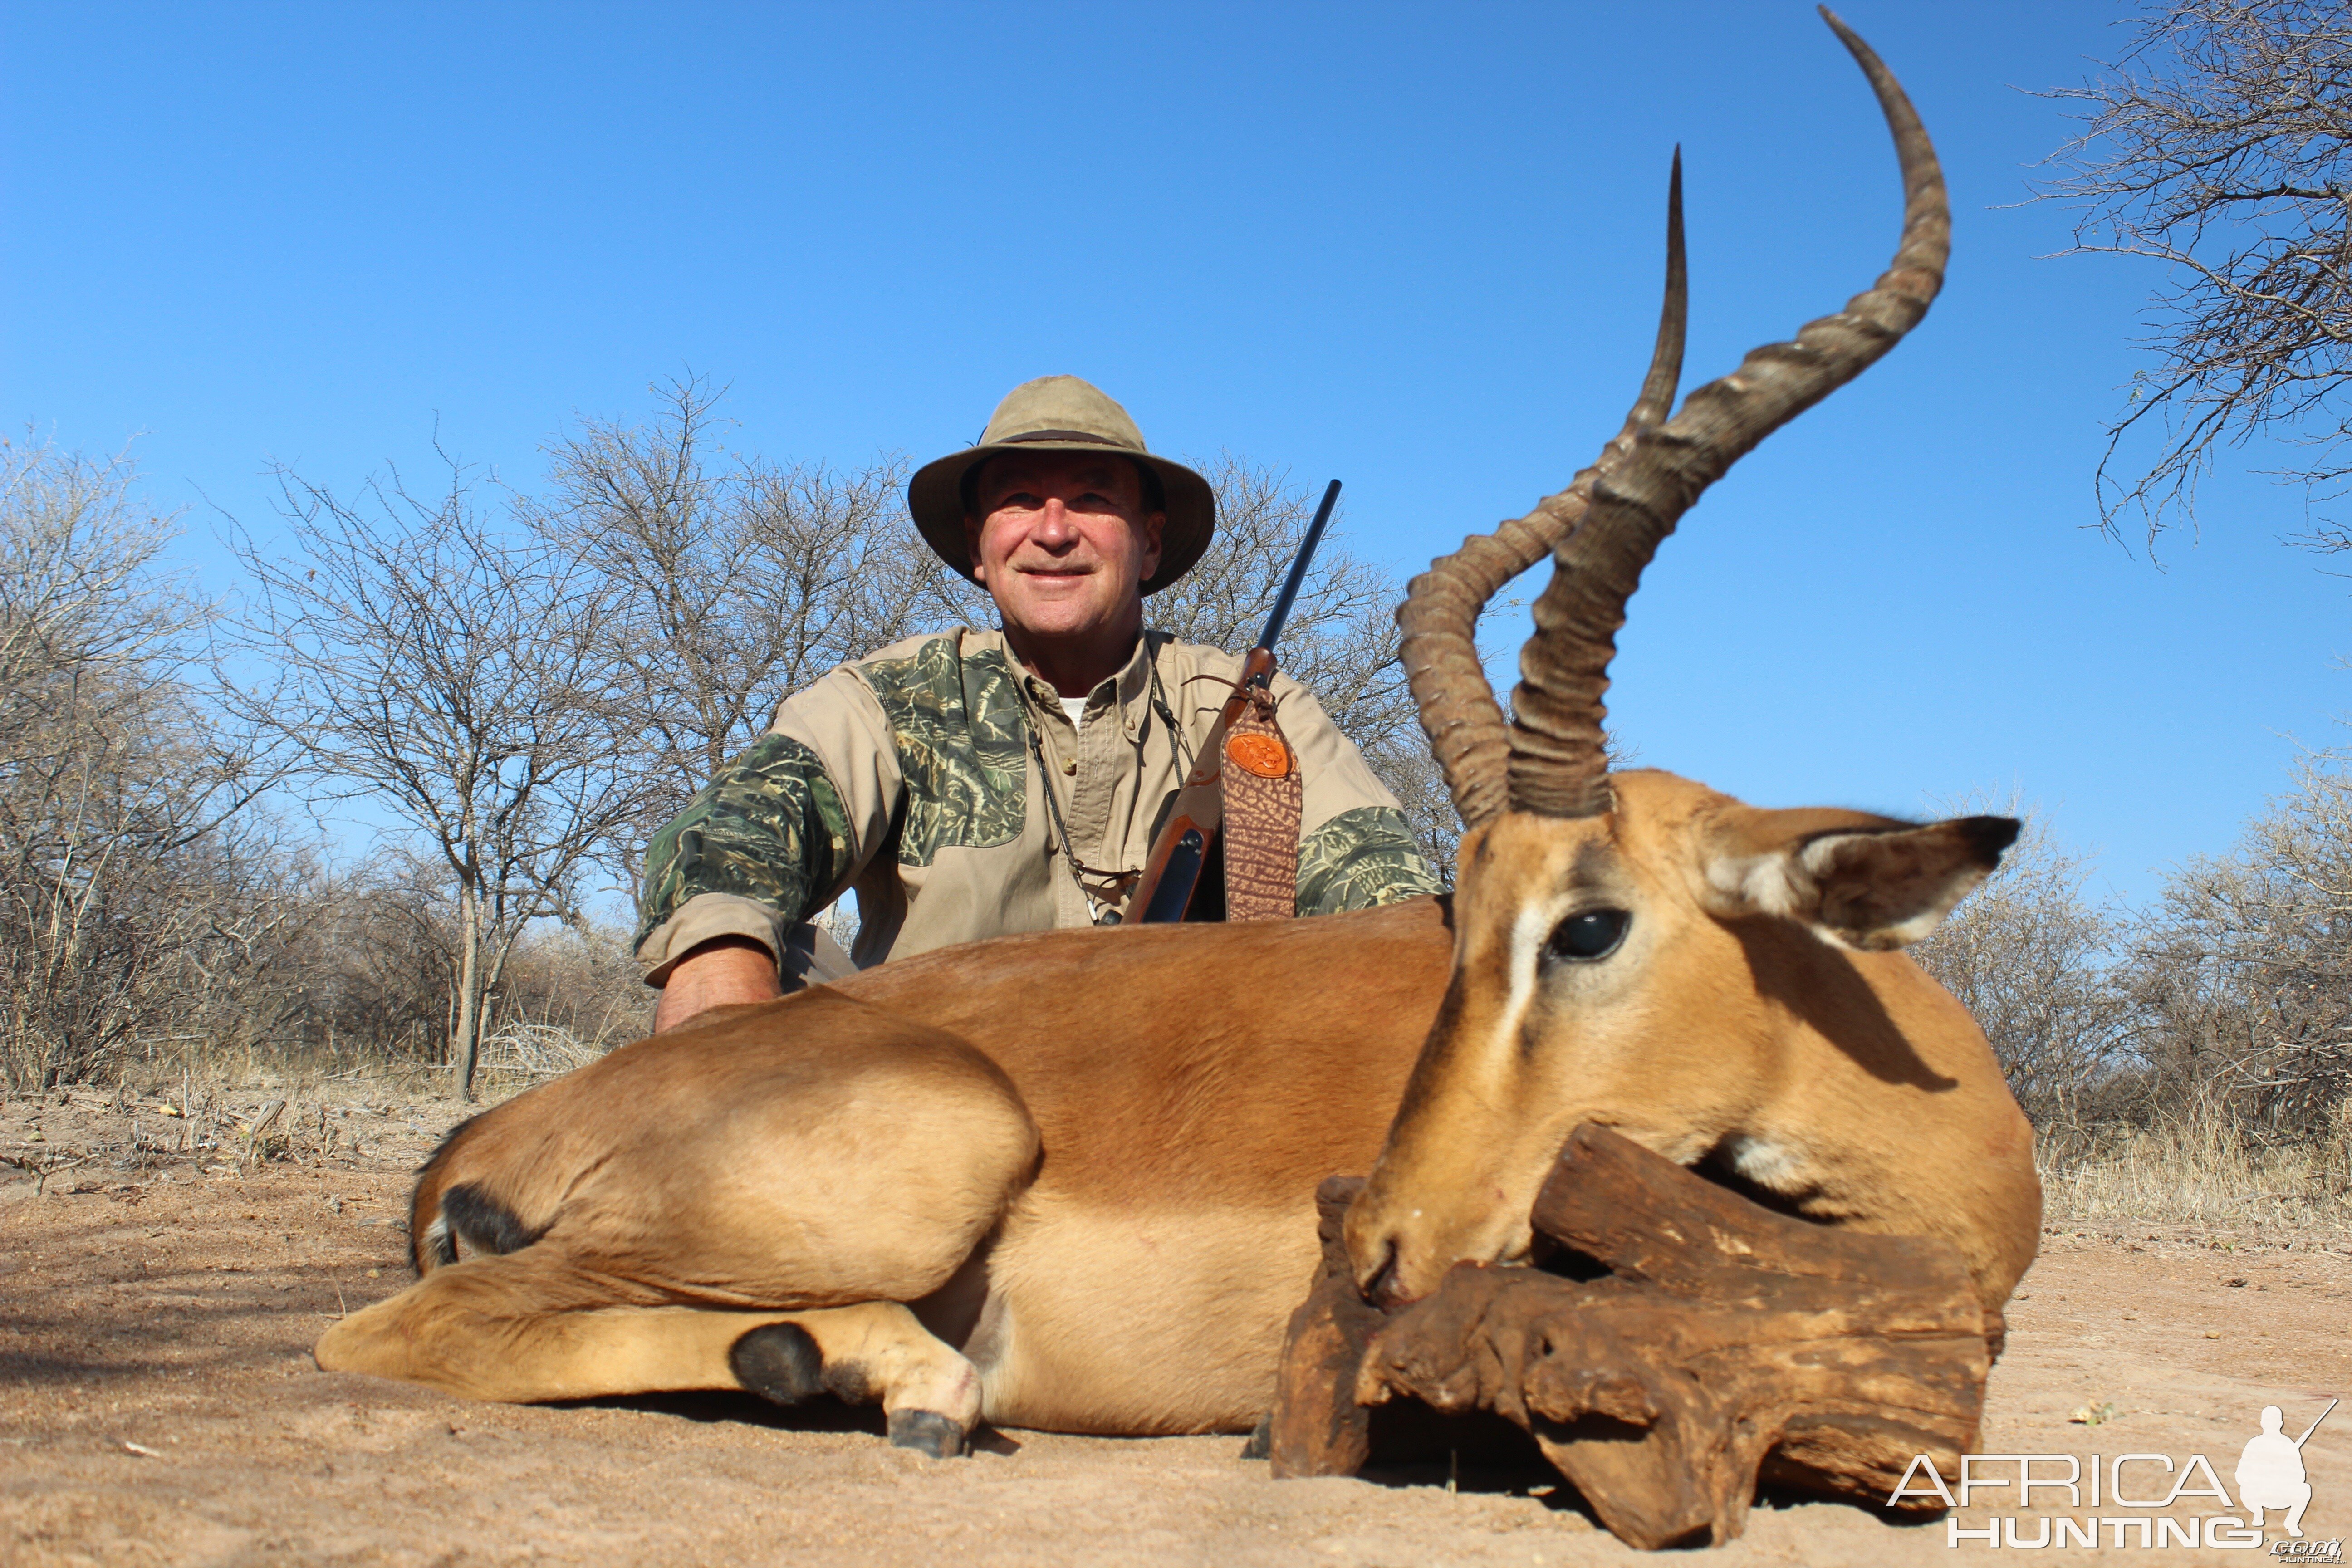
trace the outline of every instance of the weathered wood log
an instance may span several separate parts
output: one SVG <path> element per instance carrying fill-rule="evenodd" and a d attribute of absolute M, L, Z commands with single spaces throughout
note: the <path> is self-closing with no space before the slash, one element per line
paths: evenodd
<path fill-rule="evenodd" d="M 1362 1178 L 1334 1176 L 1321 1182 L 1317 1195 L 1323 1267 L 1307 1298 L 1291 1317 L 1278 1374 L 1278 1396 L 1269 1426 L 1267 1455 L 1276 1479 L 1358 1474 L 1369 1457 L 1370 1409 L 1355 1397 L 1363 1352 L 1385 1319 L 1357 1290 L 1339 1230 L 1347 1210 L 1365 1184 Z"/>
<path fill-rule="evenodd" d="M 1356 1299 L 1337 1227 L 1351 1191 L 1324 1183 L 1326 1272 L 1293 1321 L 1271 1433 L 1276 1475 L 1352 1474 L 1370 1458 L 1368 1406 L 1404 1395 L 1447 1414 L 1488 1409 L 1520 1426 L 1617 1536 L 1642 1549 L 1738 1537 L 1759 1482 L 1881 1505 L 1915 1454 L 1928 1454 L 1947 1474 L 1975 1438 L 1990 1359 L 1985 1319 L 1958 1251 L 1940 1242 L 1822 1227 L 1769 1211 L 1589 1123 L 1576 1130 L 1533 1210 L 1536 1227 L 1606 1274 L 1581 1281 L 1535 1268 L 1457 1266 L 1433 1295 L 1384 1318 Z"/>

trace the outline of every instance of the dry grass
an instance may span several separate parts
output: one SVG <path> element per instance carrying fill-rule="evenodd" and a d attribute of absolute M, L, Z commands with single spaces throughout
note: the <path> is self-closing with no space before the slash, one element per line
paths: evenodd
<path fill-rule="evenodd" d="M 493 1102 L 593 1062 L 620 1041 L 609 1037 L 583 1039 L 561 1025 L 520 1022 L 509 1025 L 484 1040 L 477 1073 L 477 1089 L 484 1102 Z"/>
<path fill-rule="evenodd" d="M 2041 1163 L 2046 1219 L 2054 1224 L 2128 1222 L 2237 1231 L 2285 1230 L 2352 1236 L 2352 1127 L 2326 1142 L 2272 1147 L 2254 1145 L 2215 1121 L 2180 1120 L 2075 1155 L 2045 1148 Z"/>

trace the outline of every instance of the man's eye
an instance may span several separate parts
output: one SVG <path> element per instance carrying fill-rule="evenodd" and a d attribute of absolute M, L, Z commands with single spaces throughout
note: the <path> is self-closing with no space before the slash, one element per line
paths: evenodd
<path fill-rule="evenodd" d="M 1603 909 L 1588 910 L 1567 918 L 1556 927 L 1547 944 L 1547 955 L 1559 961 L 1589 962 L 1605 957 L 1620 945 L 1630 925 L 1631 914 L 1622 910 Z"/>

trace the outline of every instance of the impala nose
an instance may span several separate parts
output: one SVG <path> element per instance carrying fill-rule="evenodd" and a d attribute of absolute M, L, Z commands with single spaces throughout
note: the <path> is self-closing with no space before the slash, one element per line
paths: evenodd
<path fill-rule="evenodd" d="M 1402 1280 L 1399 1266 L 1399 1247 L 1394 1237 L 1383 1237 L 1378 1245 L 1379 1264 L 1369 1276 L 1360 1275 L 1360 1293 L 1368 1303 L 1383 1311 L 1392 1311 L 1407 1304 L 1412 1300 Z"/>
<path fill-rule="evenodd" d="M 1392 1261 L 1374 1279 L 1367 1299 L 1382 1311 L 1393 1311 L 1410 1304 L 1413 1299 L 1407 1290 Z"/>
<path fill-rule="evenodd" d="M 1384 1257 L 1378 1269 L 1361 1287 L 1361 1294 L 1370 1304 L 1383 1310 L 1390 1310 L 1402 1304 L 1395 1268 L 1393 1249 L 1390 1248 Z"/>

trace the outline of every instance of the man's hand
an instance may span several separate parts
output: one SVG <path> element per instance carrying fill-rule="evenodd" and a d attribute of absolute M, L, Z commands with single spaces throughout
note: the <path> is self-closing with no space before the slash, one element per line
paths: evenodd
<path fill-rule="evenodd" d="M 654 1033 L 664 1033 L 716 1006 L 772 1000 L 782 995 L 775 957 L 767 947 L 746 937 L 731 936 L 714 939 L 692 949 L 674 965 L 657 1005 Z"/>

